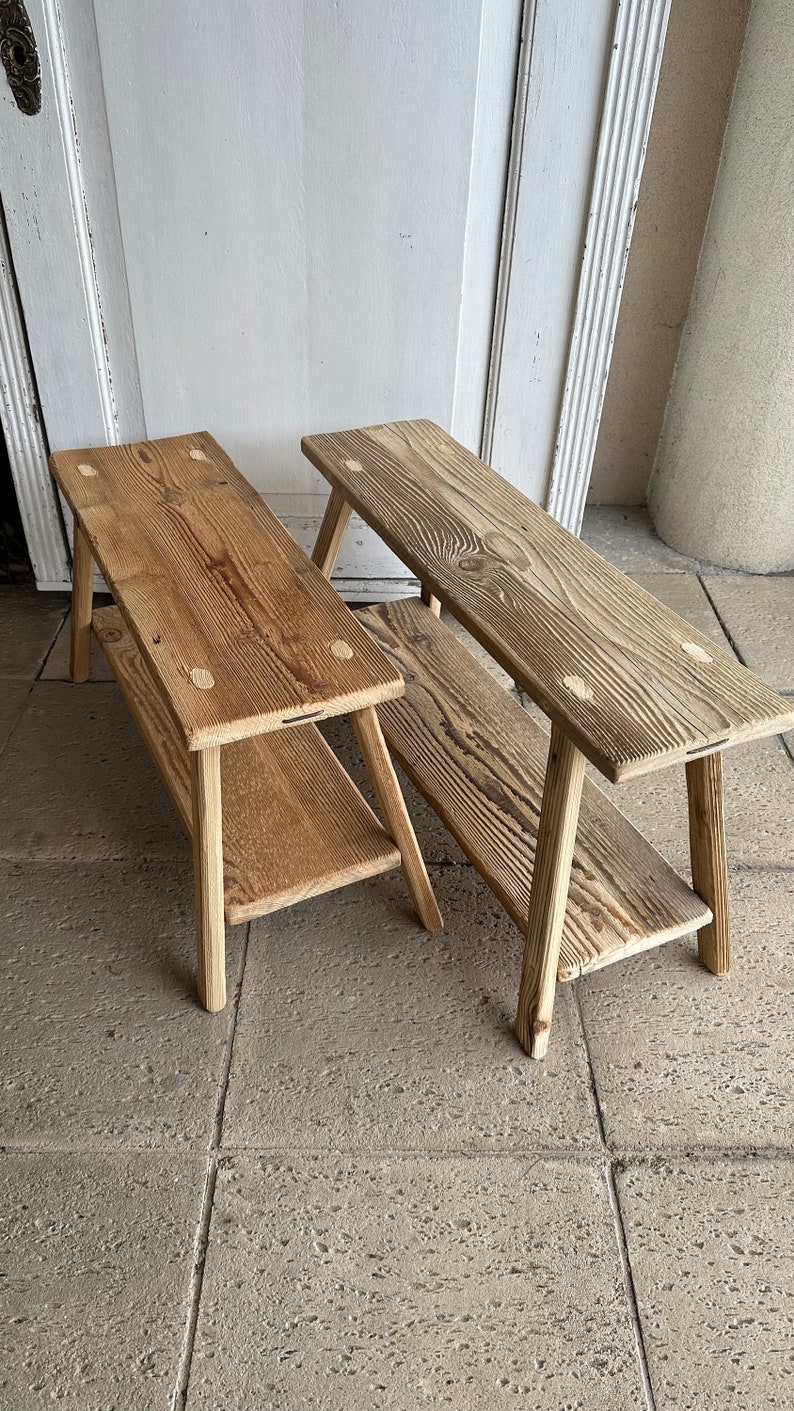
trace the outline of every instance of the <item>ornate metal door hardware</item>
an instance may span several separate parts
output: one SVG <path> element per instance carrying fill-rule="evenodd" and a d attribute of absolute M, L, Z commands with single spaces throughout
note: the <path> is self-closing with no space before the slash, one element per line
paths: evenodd
<path fill-rule="evenodd" d="M 0 0 L 0 55 L 15 101 L 22 112 L 27 115 L 35 115 L 41 110 L 41 79 L 39 58 L 34 33 L 24 4 L 19 0 Z"/>

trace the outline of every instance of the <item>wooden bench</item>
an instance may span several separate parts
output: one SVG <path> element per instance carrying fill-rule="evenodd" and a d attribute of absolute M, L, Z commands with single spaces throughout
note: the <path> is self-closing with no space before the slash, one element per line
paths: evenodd
<path fill-rule="evenodd" d="M 428 421 L 410 421 L 303 438 L 302 450 L 333 486 L 314 554 L 315 563 L 330 576 L 350 513 L 355 509 L 421 581 L 422 597 L 365 609 L 359 616 L 406 679 L 406 694 L 379 707 L 387 744 L 526 936 L 516 1027 L 523 1048 L 537 1058 L 547 1051 L 556 983 L 697 929 L 700 959 L 717 975 L 729 970 L 729 938 L 721 760 L 724 747 L 785 730 L 794 722 L 792 705 L 601 558 L 446 433 Z M 693 891 L 584 774 L 586 758 L 615 784 L 675 764 L 685 764 L 688 794 Z M 442 603 L 551 719 L 551 738 L 482 668 L 438 618 Z"/>
<path fill-rule="evenodd" d="M 226 999 L 224 915 L 233 924 L 401 865 L 418 912 L 428 929 L 439 929 L 442 923 L 374 708 L 404 692 L 401 675 L 208 433 L 137 444 L 56 452 L 50 467 L 75 516 L 71 673 L 77 683 L 88 678 L 91 623 L 194 847 L 199 997 L 210 1011 L 222 1008 Z M 349 712 L 385 819 L 384 829 L 321 736 L 316 721 Z M 117 603 L 92 613 L 94 559 Z"/>

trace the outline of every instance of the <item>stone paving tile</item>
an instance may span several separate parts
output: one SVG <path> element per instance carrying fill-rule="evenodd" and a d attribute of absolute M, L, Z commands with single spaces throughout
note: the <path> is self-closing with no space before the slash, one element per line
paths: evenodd
<path fill-rule="evenodd" d="M 791 1345 L 794 1316 L 794 1165 L 790 1162 L 724 1161 L 714 1165 L 684 1163 L 629 1168 L 619 1176 L 618 1186 L 656 1411 L 788 1411 L 794 1401 L 794 1373 Z"/>
<path fill-rule="evenodd" d="M 191 870 L 155 864 L 136 868 L 96 864 L 90 867 L 27 863 L 0 867 L 0 1020 L 5 1058 L 0 1089 L 0 1147 L 23 1149 L 209 1144 L 213 1129 L 228 1015 L 207 1015 L 195 998 L 195 949 Z M 237 972 L 242 928 L 227 929 L 227 973 L 232 983 Z"/>
<path fill-rule="evenodd" d="M 40 680 L 71 680 L 69 665 L 70 655 L 71 613 L 67 613 L 65 620 L 54 642 L 41 673 Z M 89 681 L 115 681 L 113 673 L 98 642 L 92 636 L 90 655 L 90 664 Z M 94 594 L 94 609 L 108 605 L 113 601 L 110 596 Z"/>
<path fill-rule="evenodd" d="M 729 748 L 724 752 L 724 780 L 726 835 L 729 864 L 735 866 L 794 866 L 794 771 L 781 739 L 774 737 Z M 670 862 L 684 872 L 688 866 L 688 816 L 684 766 L 675 766 L 614 787 L 591 769 L 591 775 L 608 796 Z"/>
<path fill-rule="evenodd" d="M 644 1403 L 606 1193 L 599 1170 L 574 1163 L 513 1159 L 344 1158 L 330 1156 L 275 1160 L 253 1155 L 227 1159 L 220 1169 L 187 1404 L 189 1411 L 305 1411 L 380 1411 L 444 1405 L 463 1411 L 509 1407 L 584 1408 L 588 1411 L 641 1411 Z"/>
<path fill-rule="evenodd" d="M 650 574 L 658 572 L 697 572 L 698 566 L 693 560 L 680 554 L 668 546 L 656 535 L 647 510 L 643 507 L 588 506 L 585 511 L 581 534 L 582 540 L 621 571 L 628 574 Z"/>
<path fill-rule="evenodd" d="M 171 1407 L 184 1333 L 194 1237 L 202 1198 L 205 1162 L 198 1158 L 132 1153 L 88 1156 L 72 1153 L 60 1155 L 0 1155 L 0 1403 L 8 1411 L 34 1411 L 57 1403 L 76 1411 L 165 1411 Z"/>
<path fill-rule="evenodd" d="M 75 686 L 58 682 L 36 682 L 0 762 L 0 794 L 7 802 L 0 815 L 0 856 L 42 858 L 178 858 L 188 861 L 191 852 L 167 795 L 116 685 Z"/>
<path fill-rule="evenodd" d="M 617 1150 L 672 1147 L 786 1146 L 794 1144 L 794 1028 L 791 1009 L 794 990 L 794 874 L 790 871 L 733 873 L 730 879 L 732 966 L 730 976 L 716 977 L 699 964 L 695 935 L 609 967 L 578 982 L 578 994 L 607 1137 Z"/>
<path fill-rule="evenodd" d="M 598 1139 L 570 986 L 558 989 L 549 1057 L 541 1064 L 527 1060 L 512 1033 L 523 949 L 520 934 L 472 869 L 433 869 L 432 878 L 447 930 L 440 936 L 427 935 L 415 920 L 400 873 L 388 874 L 253 923 L 236 1033 L 223 1136 L 224 1147 L 359 1150 L 525 1150 L 529 1148 L 593 1148 Z"/>
<path fill-rule="evenodd" d="M 0 686 L 0 752 L 1 754 L 30 691 L 30 684 L 24 681 L 4 680 Z"/>
<path fill-rule="evenodd" d="M 59 593 L 40 593 L 33 587 L 1 586 L 0 591 L 0 677 L 35 678 L 62 622 L 68 607 L 69 596 Z"/>
<path fill-rule="evenodd" d="M 781 691 L 794 692 L 794 576 L 721 575 L 709 579 L 708 586 L 718 611 L 741 656 L 749 668 Z"/>
<path fill-rule="evenodd" d="M 692 573 L 631 574 L 638 584 L 719 646 L 728 655 L 732 655 L 731 648 L 707 595 L 698 578 Z"/>

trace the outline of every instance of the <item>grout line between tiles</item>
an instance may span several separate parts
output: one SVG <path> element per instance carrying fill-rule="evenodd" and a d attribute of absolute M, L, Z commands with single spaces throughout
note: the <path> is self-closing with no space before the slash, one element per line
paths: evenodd
<path fill-rule="evenodd" d="M 646 1403 L 647 1411 L 656 1411 L 656 1404 L 648 1364 L 636 1291 L 624 1223 L 615 1180 L 615 1158 L 608 1141 L 597 1086 L 594 1068 L 579 1001 L 577 985 L 574 980 L 571 986 L 573 993 L 573 1004 L 577 1017 L 580 1039 L 584 1052 L 588 1075 L 589 1086 L 594 1106 L 598 1134 L 603 1156 L 605 1179 L 613 1221 L 613 1229 L 622 1272 L 634 1337 L 638 1364 Z"/>
<path fill-rule="evenodd" d="M 206 1262 L 218 1167 L 218 1155 L 222 1133 L 224 1113 L 250 934 L 250 923 L 247 923 L 243 939 L 234 992 L 231 998 L 229 1020 L 220 1075 L 201 1209 L 194 1245 L 194 1256 L 188 1300 L 187 1319 L 176 1384 L 172 1400 L 172 1411 L 182 1411 L 186 1405 Z"/>
<path fill-rule="evenodd" d="M 64 613 L 60 623 L 54 634 L 49 647 L 45 653 L 35 677 L 36 681 L 41 680 L 43 672 L 53 652 L 70 612 L 70 607 L 68 606 L 64 609 Z"/>
<path fill-rule="evenodd" d="M 746 667 L 747 663 L 730 631 L 724 618 L 716 604 L 704 580 L 704 575 L 699 572 L 697 576 L 703 590 L 732 651 L 742 665 Z"/>

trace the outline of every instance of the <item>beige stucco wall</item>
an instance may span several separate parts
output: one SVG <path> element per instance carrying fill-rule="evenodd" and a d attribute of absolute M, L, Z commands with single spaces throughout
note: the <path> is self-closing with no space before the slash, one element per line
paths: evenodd
<path fill-rule="evenodd" d="M 588 500 L 600 504 L 641 504 L 645 501 L 681 335 L 693 286 L 745 30 L 749 0 L 673 0 L 648 149 Z"/>

